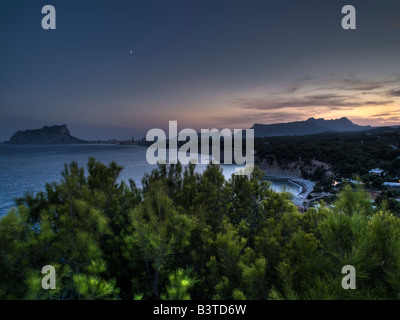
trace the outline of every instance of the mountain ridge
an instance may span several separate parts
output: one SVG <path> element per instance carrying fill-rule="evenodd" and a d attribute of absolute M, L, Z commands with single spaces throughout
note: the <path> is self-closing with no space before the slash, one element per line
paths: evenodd
<path fill-rule="evenodd" d="M 251 129 L 254 129 L 255 137 L 289 136 L 302 135 L 315 134 L 327 132 L 352 132 L 368 130 L 372 129 L 372 126 L 360 126 L 355 124 L 346 117 L 343 117 L 339 119 L 334 119 L 326 120 L 322 118 L 316 119 L 312 117 L 304 121 L 300 121 L 284 123 L 270 124 L 265 124 L 255 123 Z"/>

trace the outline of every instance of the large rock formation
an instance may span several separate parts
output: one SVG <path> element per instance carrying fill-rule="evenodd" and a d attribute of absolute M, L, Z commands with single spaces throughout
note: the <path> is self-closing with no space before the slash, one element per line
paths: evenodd
<path fill-rule="evenodd" d="M 72 136 L 71 135 L 66 125 L 57 126 L 57 125 L 51 127 L 45 125 L 42 129 L 32 130 L 18 131 L 12 136 L 10 140 L 5 142 L 7 144 L 84 144 L 89 142 Z"/>
<path fill-rule="evenodd" d="M 371 129 L 371 126 L 360 126 L 353 123 L 347 118 L 344 117 L 340 119 L 330 120 L 310 118 L 308 120 L 295 122 L 274 124 L 254 124 L 252 128 L 255 130 L 255 136 L 258 137 L 283 136 L 306 135 L 311 134 L 316 134 L 326 132 L 334 132 L 359 131 Z"/>

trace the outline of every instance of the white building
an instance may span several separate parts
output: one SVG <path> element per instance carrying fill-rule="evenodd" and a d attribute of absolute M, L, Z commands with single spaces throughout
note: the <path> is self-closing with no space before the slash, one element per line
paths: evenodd
<path fill-rule="evenodd" d="M 384 186 L 395 187 L 400 187 L 400 182 L 384 182 L 383 184 Z"/>
<path fill-rule="evenodd" d="M 372 169 L 368 172 L 371 174 L 375 174 L 380 175 L 383 173 L 383 170 L 378 168 L 374 168 L 376 169 Z"/>

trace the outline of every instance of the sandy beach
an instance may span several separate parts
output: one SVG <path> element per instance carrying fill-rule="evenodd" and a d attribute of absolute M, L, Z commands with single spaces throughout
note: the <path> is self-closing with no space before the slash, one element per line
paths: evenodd
<path fill-rule="evenodd" d="M 293 201 L 296 206 L 303 206 L 303 202 L 307 199 L 308 195 L 312 192 L 314 187 L 316 183 L 308 180 L 297 178 L 291 178 L 286 176 L 270 175 L 269 175 L 264 178 L 268 181 L 268 178 L 275 179 L 286 179 L 293 183 L 293 184 L 298 185 L 301 189 L 301 191 L 293 196 Z"/>
<path fill-rule="evenodd" d="M 314 187 L 316 183 L 308 180 L 302 179 L 289 179 L 289 181 L 290 181 L 301 186 L 301 192 L 298 194 L 294 196 L 293 201 L 297 206 L 303 206 L 303 202 L 307 200 L 308 195 L 312 192 Z"/>

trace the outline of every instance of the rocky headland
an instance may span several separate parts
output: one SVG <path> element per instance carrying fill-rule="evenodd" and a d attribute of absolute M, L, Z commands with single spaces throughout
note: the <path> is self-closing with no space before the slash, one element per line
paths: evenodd
<path fill-rule="evenodd" d="M 27 144 L 85 144 L 90 142 L 71 136 L 71 135 L 66 125 L 55 125 L 50 127 L 45 125 L 42 129 L 18 131 L 11 137 L 9 141 L 3 142 L 6 144 L 20 144 L 18 145 Z"/>

